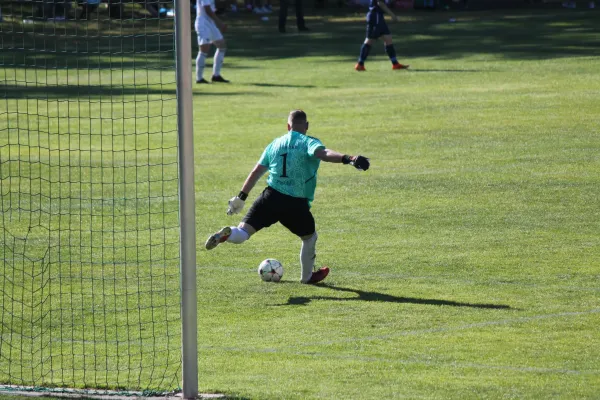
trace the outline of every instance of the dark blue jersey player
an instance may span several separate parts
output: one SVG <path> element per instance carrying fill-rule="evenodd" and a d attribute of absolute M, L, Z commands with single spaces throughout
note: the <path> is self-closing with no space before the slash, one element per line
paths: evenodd
<path fill-rule="evenodd" d="M 405 69 L 410 66 L 401 64 L 397 61 L 395 49 L 392 43 L 392 38 L 391 33 L 384 19 L 384 12 L 391 16 L 392 20 L 397 21 L 397 17 L 387 6 L 383 0 L 370 0 L 369 9 L 366 19 L 367 25 L 366 38 L 361 48 L 360 56 L 354 70 L 361 71 L 365 71 L 364 64 L 374 41 L 382 37 L 385 45 L 385 50 L 391 60 L 393 69 Z"/>

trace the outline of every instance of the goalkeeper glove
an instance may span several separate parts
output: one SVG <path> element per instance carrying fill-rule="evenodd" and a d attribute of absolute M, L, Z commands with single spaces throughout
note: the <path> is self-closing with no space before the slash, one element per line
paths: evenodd
<path fill-rule="evenodd" d="M 356 169 L 365 171 L 369 169 L 370 165 L 369 159 L 365 157 L 360 155 L 356 156 L 352 156 L 344 155 L 341 161 L 345 164 L 350 164 L 350 165 L 355 167 Z"/>
<path fill-rule="evenodd" d="M 230 199 L 228 203 L 229 206 L 227 212 L 228 215 L 231 215 L 239 213 L 244 207 L 245 203 L 245 199 L 247 198 L 247 194 L 241 191 L 238 195 Z"/>

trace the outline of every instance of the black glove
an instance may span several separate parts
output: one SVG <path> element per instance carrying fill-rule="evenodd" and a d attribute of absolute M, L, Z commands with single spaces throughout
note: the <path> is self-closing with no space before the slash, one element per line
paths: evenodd
<path fill-rule="evenodd" d="M 355 167 L 356 169 L 365 171 L 369 169 L 370 165 L 369 159 L 360 155 L 356 156 L 354 156 L 350 158 L 350 160 L 349 164 Z"/>

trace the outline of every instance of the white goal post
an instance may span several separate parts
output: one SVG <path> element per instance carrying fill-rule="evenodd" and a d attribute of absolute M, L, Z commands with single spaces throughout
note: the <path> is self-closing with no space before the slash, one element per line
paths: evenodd
<path fill-rule="evenodd" d="M 191 29 L 189 0 L 175 0 L 175 32 L 176 52 L 178 125 L 180 219 L 181 241 L 180 245 L 181 275 L 182 352 L 182 381 L 183 397 L 187 399 L 196 397 L 198 393 L 197 311 L 195 208 L 194 162 L 192 88 L 191 53 L 191 41 L 190 37 Z"/>

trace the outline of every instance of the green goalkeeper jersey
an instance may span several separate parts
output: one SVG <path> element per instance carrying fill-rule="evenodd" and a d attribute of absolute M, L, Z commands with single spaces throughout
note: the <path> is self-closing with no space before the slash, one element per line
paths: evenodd
<path fill-rule="evenodd" d="M 286 134 L 277 138 L 266 147 L 258 163 L 268 168 L 269 172 L 267 184 L 274 189 L 289 196 L 308 199 L 310 204 L 314 198 L 317 181 L 317 172 L 321 162 L 314 154 L 319 149 L 326 149 L 319 139 L 294 131 L 290 131 Z"/>

